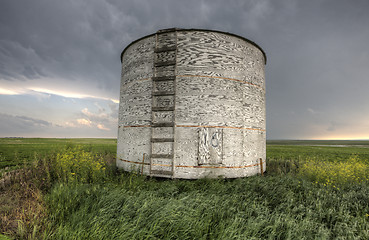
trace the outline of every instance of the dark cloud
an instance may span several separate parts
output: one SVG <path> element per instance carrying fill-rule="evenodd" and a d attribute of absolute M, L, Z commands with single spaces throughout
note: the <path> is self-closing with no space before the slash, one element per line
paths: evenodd
<path fill-rule="evenodd" d="M 257 31 L 257 23 L 259 19 L 264 19 L 269 10 L 269 1 L 256 1 L 248 3 L 241 1 L 232 1 L 224 5 L 224 1 L 158 1 L 102 1 L 94 0 L 87 2 L 78 0 L 74 1 L 61 1 L 55 2 L 44 0 L 26 1 L 2 1 L 0 22 L 1 48 L 0 62 L 6 63 L 0 70 L 0 77 L 5 77 L 33 79 L 39 76 L 46 76 L 62 78 L 66 80 L 80 79 L 98 82 L 101 88 L 108 88 L 113 93 L 119 83 L 119 76 L 120 68 L 119 55 L 123 48 L 132 41 L 144 35 L 152 33 L 161 28 L 176 27 L 189 27 L 210 28 L 234 32 L 241 34 L 247 29 L 243 24 Z M 3 53 L 8 50 L 8 54 Z"/>
<path fill-rule="evenodd" d="M 0 80 L 13 81 L 17 80 L 30 81 L 41 78 L 45 78 L 73 86 L 76 81 L 82 81 L 87 88 L 94 86 L 111 98 L 118 99 L 120 76 L 120 54 L 124 47 L 134 40 L 163 28 L 175 27 L 192 28 L 206 28 L 230 32 L 249 38 L 257 43 L 265 50 L 268 60 L 266 68 L 267 104 L 267 120 L 268 138 L 309 138 L 324 132 L 337 132 L 353 123 L 352 119 L 368 118 L 369 98 L 367 94 L 369 69 L 369 55 L 367 49 L 367 42 L 369 38 L 369 0 L 322 0 L 301 1 L 292 0 L 249 0 L 215 1 L 198 0 L 180 1 L 164 0 L 158 1 L 138 0 L 132 1 L 110 0 L 93 0 L 89 1 L 75 0 L 58 1 L 38 0 L 20 0 L 18 1 L 0 1 Z M 108 117 L 116 117 L 116 107 L 112 106 L 110 110 L 105 108 Z"/>
<path fill-rule="evenodd" d="M 23 134 L 42 132 L 46 130 L 53 125 L 50 122 L 39 119 L 32 118 L 25 116 L 17 116 L 0 113 L 0 129 L 1 137 L 10 136 L 24 136 Z"/>
<path fill-rule="evenodd" d="M 116 94 L 114 86 L 119 84 L 119 72 L 120 68 L 119 57 L 120 44 L 118 39 L 120 38 L 119 29 L 113 22 L 115 16 L 114 9 L 103 1 L 59 1 L 55 2 L 41 0 L 31 1 L 7 1 L 1 3 L 1 26 L 0 30 L 1 44 L 0 61 L 5 63 L 0 70 L 0 77 L 17 79 L 22 78 L 33 79 L 39 76 L 47 76 L 67 80 L 81 80 L 98 83 L 103 90 L 109 87 L 109 91 Z"/>

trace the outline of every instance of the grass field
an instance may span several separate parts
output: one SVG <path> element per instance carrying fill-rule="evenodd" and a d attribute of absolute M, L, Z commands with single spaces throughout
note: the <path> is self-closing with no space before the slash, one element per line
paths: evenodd
<path fill-rule="evenodd" d="M 116 141 L 108 139 L 1 139 L 0 150 L 2 155 L 0 168 L 7 166 L 14 168 L 20 165 L 27 166 L 24 161 L 31 163 L 31 177 L 0 192 L 0 215 L 7 216 L 1 218 L 0 228 L 3 233 L 16 239 L 369 239 L 369 188 L 368 184 L 369 156 L 369 142 L 363 141 L 268 141 L 267 148 L 268 173 L 263 177 L 259 176 L 238 179 L 162 180 L 107 169 L 95 163 L 116 153 Z M 94 157 L 94 153 L 100 153 L 99 157 Z M 82 168 L 76 168 L 80 161 Z M 74 148 L 79 144 L 82 148 Z"/>
<path fill-rule="evenodd" d="M 321 141 L 305 140 L 287 140 L 281 141 L 271 140 L 267 142 L 267 158 L 280 159 L 295 159 L 300 158 L 304 159 L 309 158 L 317 158 L 323 161 L 344 161 L 350 158 L 353 154 L 358 156 L 361 160 L 369 163 L 369 141 L 340 141 L 336 140 L 332 141 L 325 140 L 327 141 L 319 140 Z"/>
<path fill-rule="evenodd" d="M 116 152 L 116 139 L 86 139 L 82 138 L 70 139 L 48 138 L 0 138 L 0 168 L 10 167 L 15 167 L 21 165 L 25 162 L 29 162 L 38 157 L 42 157 L 55 152 L 59 151 L 68 146 L 78 145 L 82 145 L 86 149 L 90 150 L 94 152 L 107 152 L 115 154 Z"/>

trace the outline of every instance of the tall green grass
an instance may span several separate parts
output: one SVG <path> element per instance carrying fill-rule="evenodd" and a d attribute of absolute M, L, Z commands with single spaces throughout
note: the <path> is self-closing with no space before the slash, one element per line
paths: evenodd
<path fill-rule="evenodd" d="M 39 239 L 43 235 L 48 220 L 46 216 L 50 210 L 44 200 L 44 196 L 48 194 L 55 184 L 61 183 L 68 184 L 91 183 L 95 184 L 110 181 L 114 178 L 114 168 L 111 163 L 115 160 L 115 156 L 109 153 L 102 153 L 98 154 L 85 150 L 86 147 L 68 145 L 63 149 L 45 156 L 35 155 L 35 158 L 27 163 L 22 165 L 24 167 L 9 171 L 1 172 L 0 185 L 0 233 L 5 233 L 10 235 L 17 239 Z"/>
<path fill-rule="evenodd" d="M 368 150 L 360 152 L 351 159 L 354 148 L 342 150 L 349 157 L 336 159 L 330 154 L 331 148 L 322 147 L 321 153 L 316 147 L 309 153 L 308 147 L 297 155 L 281 153 L 294 147 L 289 146 L 274 148 L 268 148 L 267 173 L 264 177 L 256 176 L 240 179 L 163 180 L 118 171 L 114 166 L 114 155 L 107 151 L 99 153 L 89 150 L 86 146 L 77 147 L 73 144 L 46 155 L 36 155 L 32 164 L 25 164 L 19 181 L 14 181 L 10 189 L 17 194 L 5 190 L 9 196 L 31 196 L 18 210 L 19 218 L 23 220 L 16 230 L 7 233 L 17 239 L 367 239 L 369 232 L 369 185 L 366 179 L 359 181 L 341 181 L 339 189 L 323 183 L 328 179 L 319 177 L 329 176 L 331 169 L 343 169 L 353 164 L 361 175 L 366 176 L 367 161 L 366 156 Z M 39 218 L 34 218 L 27 205 L 33 207 Z M 32 193 L 36 193 L 36 201 L 32 200 Z M 3 225 L 0 218 L 0 230 Z"/>
<path fill-rule="evenodd" d="M 97 184 L 91 185 L 72 185 L 58 184 L 46 198 L 51 210 L 49 230 L 52 239 L 338 239 L 367 239 L 369 227 L 368 219 L 369 209 L 369 186 L 362 184 L 356 185 L 343 191 L 314 185 L 308 181 L 290 176 L 276 177 L 254 177 L 232 180 L 221 180 L 169 181 L 171 180 L 160 181 L 126 174 L 119 183 L 106 185 Z"/>

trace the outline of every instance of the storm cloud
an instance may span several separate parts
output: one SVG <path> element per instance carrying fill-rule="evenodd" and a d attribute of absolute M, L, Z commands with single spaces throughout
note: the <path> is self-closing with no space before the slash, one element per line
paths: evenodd
<path fill-rule="evenodd" d="M 221 1 L 192 0 L 186 1 L 156 0 L 152 1 L 144 0 L 127 1 L 113 0 L 73 0 L 60 1 L 38 0 L 20 0 L 16 1 L 0 1 L 0 89 L 1 101 L 15 101 L 15 96 L 25 95 L 36 96 L 35 93 L 63 96 L 76 102 L 81 98 L 90 99 L 92 105 L 75 107 L 71 101 L 65 100 L 65 118 L 65 122 L 77 125 L 76 119 L 88 119 L 105 132 L 110 129 L 111 138 L 116 136 L 114 121 L 117 117 L 116 104 L 110 100 L 119 99 L 120 73 L 120 52 L 132 41 L 163 28 L 204 28 L 234 33 L 246 37 L 260 45 L 266 53 L 268 59 L 266 69 L 267 138 L 272 139 L 351 138 L 369 138 L 369 108 L 369 96 L 367 92 L 369 85 L 369 53 L 367 45 L 369 38 L 369 0 L 315 0 L 309 1 L 297 0 L 255 0 L 245 1 L 241 0 Z M 50 132 L 49 136 L 67 135 L 67 132 L 49 130 L 63 124 L 58 113 L 42 114 L 42 107 L 45 101 L 40 100 L 36 112 L 28 116 L 20 106 L 18 112 L 9 108 L 6 102 L 0 102 L 1 124 L 6 125 L 12 116 L 23 116 L 41 120 L 52 124 L 44 126 L 45 135 Z M 105 100 L 105 113 L 93 103 Z M 92 130 L 85 124 L 79 132 Z M 93 132 L 98 137 L 101 132 Z"/>

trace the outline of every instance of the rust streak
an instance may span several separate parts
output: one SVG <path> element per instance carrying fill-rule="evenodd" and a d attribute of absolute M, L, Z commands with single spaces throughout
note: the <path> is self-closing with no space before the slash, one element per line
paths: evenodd
<path fill-rule="evenodd" d="M 144 167 L 143 169 L 144 165 L 145 153 L 143 153 L 142 166 L 141 171 L 141 175 L 143 175 L 143 173 Z"/>
<path fill-rule="evenodd" d="M 128 128 L 141 127 L 151 127 L 151 125 L 134 125 L 132 126 L 123 126 L 123 128 Z"/>
<path fill-rule="evenodd" d="M 260 165 L 261 171 L 261 175 L 262 177 L 264 173 L 263 168 L 263 162 L 261 157 L 260 160 Z"/>
<path fill-rule="evenodd" d="M 138 162 L 126 160 L 124 159 L 118 159 L 124 162 L 132 163 L 137 164 L 151 165 L 148 163 Z"/>
<path fill-rule="evenodd" d="M 178 165 L 174 167 L 190 168 L 242 168 L 253 167 L 258 166 L 261 164 L 259 163 L 250 165 L 242 166 L 186 166 Z"/>
<path fill-rule="evenodd" d="M 252 165 L 240 166 L 191 166 L 177 165 L 174 167 L 187 168 L 223 168 L 227 169 L 238 168 L 245 168 L 259 166 L 259 165 L 265 163 L 263 162 L 259 163 L 253 164 Z M 151 164 L 147 163 L 131 161 L 123 159 L 118 159 L 124 162 L 132 163 L 136 164 L 140 164 L 149 165 Z M 171 165 L 163 164 L 152 164 L 152 166 L 162 166 L 171 167 Z"/>
<path fill-rule="evenodd" d="M 254 84 L 250 82 L 245 81 L 237 79 L 222 77 L 216 76 L 212 76 L 196 75 L 177 75 L 177 77 L 203 77 L 210 78 L 223 79 L 228 80 L 235 81 L 251 85 L 261 89 L 264 90 L 264 88 L 256 84 Z"/>

